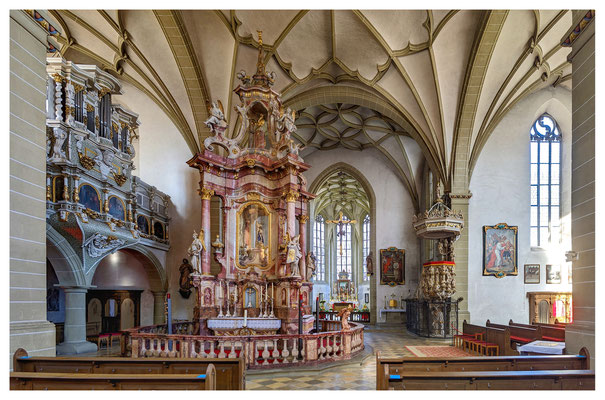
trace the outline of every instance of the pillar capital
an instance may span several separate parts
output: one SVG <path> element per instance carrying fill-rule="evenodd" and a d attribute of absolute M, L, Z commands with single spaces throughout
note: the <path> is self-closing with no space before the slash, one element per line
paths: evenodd
<path fill-rule="evenodd" d="M 289 191 L 284 193 L 284 196 L 286 200 L 286 202 L 291 203 L 297 202 L 296 201 L 300 195 L 301 194 L 293 190 L 291 190 Z"/>
<path fill-rule="evenodd" d="M 214 190 L 204 187 L 202 187 L 202 188 L 198 190 L 198 192 L 203 200 L 210 200 L 213 195 L 215 194 Z"/>
<path fill-rule="evenodd" d="M 306 224 L 308 222 L 309 218 L 309 216 L 307 215 L 300 215 L 299 217 L 298 215 L 299 222 L 302 224 Z"/>

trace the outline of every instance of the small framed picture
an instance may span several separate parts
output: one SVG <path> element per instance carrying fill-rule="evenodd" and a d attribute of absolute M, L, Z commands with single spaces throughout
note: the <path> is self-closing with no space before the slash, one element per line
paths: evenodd
<path fill-rule="evenodd" d="M 560 265 L 546 265 L 546 283 L 549 284 L 560 284 L 561 282 L 561 278 Z"/>
<path fill-rule="evenodd" d="M 540 264 L 525 264 L 524 267 L 524 283 L 527 284 L 539 284 L 540 282 Z"/>
<path fill-rule="evenodd" d="M 320 292 L 318 298 L 319 296 L 319 301 L 322 302 L 320 301 L 324 301 L 324 293 L 322 292 Z"/>

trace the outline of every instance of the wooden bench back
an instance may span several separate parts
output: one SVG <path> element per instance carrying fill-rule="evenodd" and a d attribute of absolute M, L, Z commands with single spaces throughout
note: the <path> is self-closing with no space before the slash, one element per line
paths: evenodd
<path fill-rule="evenodd" d="M 210 364 L 214 365 L 216 373 L 216 390 L 245 390 L 245 363 L 242 358 L 226 359 L 210 358 L 202 359 L 194 358 L 178 359 L 156 358 L 92 357 L 28 357 L 26 350 L 18 349 L 13 356 L 13 371 L 18 372 L 25 372 L 103 374 L 203 374 Z"/>
<path fill-rule="evenodd" d="M 561 370 L 553 371 L 548 371 L 471 371 L 449 372 L 433 372 L 407 371 L 397 375 L 385 375 L 384 380 L 388 381 L 388 390 L 570 390 L 574 389 L 585 390 L 595 390 L 595 376 L 593 370 Z"/>
<path fill-rule="evenodd" d="M 510 338 L 511 334 L 508 327 L 503 328 L 491 326 L 487 326 L 486 329 L 485 341 L 491 343 L 498 345 L 499 349 L 499 355 L 504 356 L 510 356 L 519 355 Z"/>
<path fill-rule="evenodd" d="M 509 326 L 516 326 L 529 328 L 533 328 L 539 326 L 541 330 L 542 338 L 546 337 L 547 338 L 554 338 L 560 340 L 565 340 L 565 326 L 551 325 L 550 324 L 546 325 L 533 325 L 517 323 L 513 322 L 511 318 L 509 321 Z"/>
<path fill-rule="evenodd" d="M 480 333 L 484 335 L 486 331 L 486 327 L 470 324 L 465 321 L 464 319 L 463 324 L 463 329 L 462 331 L 464 334 L 473 335 L 477 333 Z"/>
<path fill-rule="evenodd" d="M 24 372 L 10 372 L 10 390 L 17 390 L 216 390 L 216 375 L 214 367 L 211 363 L 207 368 L 205 374 L 88 374 Z"/>
<path fill-rule="evenodd" d="M 529 340 L 530 342 L 541 339 L 542 335 L 541 327 L 538 326 L 534 327 L 506 326 L 508 325 L 497 324 L 491 323 L 489 319 L 486 322 L 486 327 L 494 327 L 502 329 L 508 328 L 510 332 L 510 337 L 520 337 Z"/>
<path fill-rule="evenodd" d="M 478 371 L 528 371 L 551 370 L 590 370 L 590 356 L 587 348 L 582 348 L 578 355 L 520 356 L 456 357 L 447 358 L 435 357 L 382 357 L 377 350 L 376 355 L 376 364 L 377 368 L 376 385 L 377 390 L 388 390 L 388 375 L 396 375 L 410 371 L 433 372 Z"/>

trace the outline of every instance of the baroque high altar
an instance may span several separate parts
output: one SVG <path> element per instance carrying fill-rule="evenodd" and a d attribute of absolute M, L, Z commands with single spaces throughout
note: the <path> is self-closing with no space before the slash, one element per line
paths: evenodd
<path fill-rule="evenodd" d="M 204 140 L 204 150 L 188 161 L 188 165 L 199 170 L 202 216 L 201 233 L 195 233 L 188 253 L 194 272 L 190 275 L 197 292 L 197 304 L 194 311 L 194 320 L 199 323 L 199 334 L 229 335 L 290 334 L 299 333 L 299 319 L 305 334 L 313 328 L 310 302 L 312 290 L 311 275 L 314 268 L 312 257 L 306 254 L 306 224 L 308 220 L 308 204 L 315 196 L 308 192 L 306 179 L 302 175 L 309 167 L 298 154 L 299 147 L 290 136 L 296 130 L 294 110 L 284 109 L 279 94 L 271 88 L 275 77 L 273 72 L 267 73 L 263 62 L 262 37 L 259 31 L 259 53 L 256 73 L 250 77 L 243 70 L 236 75 L 242 83 L 234 90 L 242 103 L 235 107 L 239 121 L 237 131 L 230 134 L 221 101 L 212 104 L 206 124 L 213 135 Z M 210 206 L 212 196 L 219 196 L 222 202 L 222 237 L 210 238 L 211 215 Z M 212 256 L 221 265 L 221 272 L 216 276 L 210 274 Z M 302 306 L 299 318 L 299 299 Z"/>

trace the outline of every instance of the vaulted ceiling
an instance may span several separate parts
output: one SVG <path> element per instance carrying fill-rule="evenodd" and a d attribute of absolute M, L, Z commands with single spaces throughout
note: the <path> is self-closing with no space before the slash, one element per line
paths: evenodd
<path fill-rule="evenodd" d="M 337 171 L 325 179 L 323 183 L 317 190 L 316 197 L 314 201 L 315 215 L 322 214 L 325 219 L 338 218 L 340 211 L 350 219 L 360 218 L 370 213 L 370 202 L 368 197 L 361 184 L 353 177 L 349 174 L 343 171 Z"/>
<path fill-rule="evenodd" d="M 204 124 L 209 102 L 219 100 L 224 104 L 232 127 L 237 114 L 232 111 L 238 99 L 232 91 L 238 84 L 235 76 L 241 69 L 251 72 L 255 69 L 258 45 L 256 30 L 261 30 L 268 71 L 276 71 L 275 89 L 282 92 L 285 103 L 306 118 L 297 122 L 302 131 L 309 131 L 309 121 L 327 108 L 362 106 L 366 116 L 373 115 L 386 122 L 379 131 L 391 130 L 383 141 L 372 138 L 353 145 L 351 140 L 328 141 L 321 145 L 319 139 L 313 139 L 312 147 L 320 149 L 333 146 L 376 147 L 388 158 L 384 148 L 398 166 L 412 196 L 417 185 L 404 156 L 408 147 L 418 146 L 433 172 L 446 184 L 446 189 L 467 187 L 477 157 L 494 128 L 510 108 L 527 95 L 551 85 L 571 85 L 571 66 L 567 60 L 569 48 L 560 46 L 561 39 L 572 24 L 571 12 L 566 10 L 462 11 L 388 10 L 384 11 L 330 10 L 221 11 L 199 10 L 176 11 L 52 10 L 44 13 L 59 32 L 54 38 L 62 55 L 75 62 L 96 64 L 135 86 L 155 101 L 180 131 L 192 152 L 198 151 L 208 131 Z M 301 132 L 299 139 L 307 141 L 306 134 Z M 418 144 L 405 144 L 410 137 Z M 393 148 L 397 148 L 397 159 L 392 154 Z"/>

